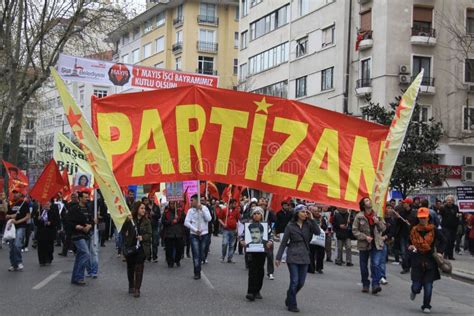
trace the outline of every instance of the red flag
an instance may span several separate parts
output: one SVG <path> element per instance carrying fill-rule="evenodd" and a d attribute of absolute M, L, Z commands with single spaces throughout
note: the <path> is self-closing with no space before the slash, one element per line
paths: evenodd
<path fill-rule="evenodd" d="M 160 189 L 160 183 L 156 183 L 151 185 L 150 192 L 148 194 L 148 198 L 150 199 L 154 199 L 155 195 L 155 193 L 159 191 Z"/>
<path fill-rule="evenodd" d="M 207 182 L 208 188 L 208 192 L 209 196 L 218 200 L 219 200 L 219 192 L 217 187 L 214 182 L 209 181 Z"/>
<path fill-rule="evenodd" d="M 187 215 L 188 210 L 190 207 L 190 201 L 188 195 L 188 191 L 189 187 L 188 186 L 183 194 L 184 205 L 183 206 L 184 211 Z"/>
<path fill-rule="evenodd" d="M 60 191 L 64 188 L 65 184 L 56 164 L 54 160 L 52 159 L 45 168 L 30 192 L 30 196 L 37 200 L 40 203 L 46 203 Z"/>
<path fill-rule="evenodd" d="M 10 194 L 13 190 L 19 190 L 22 194 L 26 194 L 27 192 L 28 187 L 29 183 L 27 175 L 22 172 L 18 167 L 10 163 L 3 160 L 3 164 L 5 168 L 7 171 L 9 179 L 8 180 L 8 190 Z"/>
<path fill-rule="evenodd" d="M 242 186 L 238 186 L 234 185 L 232 188 L 232 198 L 238 201 L 239 203 L 241 195 L 241 194 L 244 189 L 246 189 L 246 188 Z"/>
<path fill-rule="evenodd" d="M 223 191 L 221 197 L 221 198 L 224 202 L 228 203 L 232 196 L 232 184 L 229 184 Z"/>
<path fill-rule="evenodd" d="M 281 203 L 284 201 L 290 201 L 291 197 L 278 194 L 273 194 L 272 196 L 271 203 L 270 207 L 272 211 L 277 212 L 279 212 L 281 209 Z"/>
<path fill-rule="evenodd" d="M 68 174 L 67 168 L 64 168 L 64 169 L 61 175 L 64 185 L 61 191 L 63 196 L 63 198 L 64 200 L 68 200 L 69 197 L 72 192 L 71 191 Z"/>

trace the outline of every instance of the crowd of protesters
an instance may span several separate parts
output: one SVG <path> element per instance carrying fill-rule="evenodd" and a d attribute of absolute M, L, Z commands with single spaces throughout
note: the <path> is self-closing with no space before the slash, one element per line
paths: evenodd
<path fill-rule="evenodd" d="M 389 255 L 394 258 L 393 263 L 401 266 L 400 273 L 411 273 L 412 286 L 410 292 L 411 300 L 424 289 L 422 311 L 430 313 L 433 282 L 441 277 L 432 254 L 437 251 L 447 260 L 455 260 L 455 255 L 474 255 L 474 216 L 467 213 L 460 213 L 453 196 L 447 196 L 445 201 L 437 200 L 431 208 L 427 200 L 405 198 L 397 204 L 395 200 L 388 202 L 383 218 L 374 213 L 370 198 L 362 198 L 359 211 L 323 206 L 294 199 L 281 202 L 281 210 L 271 210 L 268 199 L 242 197 L 239 201 L 232 198 L 225 202 L 213 198 L 209 201 L 197 195 L 191 196 L 190 205 L 173 201 L 161 203 L 147 197 L 137 200 L 136 193 L 130 190 L 126 198 L 131 213 L 120 231 L 115 228 L 99 189 L 97 193 L 97 210 L 96 215 L 89 191 L 73 192 L 66 201 L 60 194 L 54 199 L 41 205 L 16 191 L 11 192 L 10 201 L 5 194 L 0 195 L 0 236 L 8 226 L 14 223 L 16 231 L 15 238 L 7 241 L 10 249 L 10 271 L 22 271 L 24 267 L 22 254 L 28 251 L 30 239 L 32 247 L 37 249 L 39 266 L 52 265 L 55 246 L 60 247 L 59 256 L 76 255 L 70 283 L 79 286 L 84 286 L 86 277 L 97 278 L 99 273 L 99 247 L 105 247 L 107 240 L 114 238 L 117 257 L 122 257 L 127 266 L 128 290 L 131 295 L 139 297 L 146 262 L 158 262 L 160 247 L 164 247 L 164 256 L 168 268 L 180 267 L 182 259 L 192 257 L 194 279 L 200 280 L 202 265 L 207 264 L 212 236 L 221 236 L 221 263 L 235 264 L 234 254 L 244 255 L 245 266 L 248 270 L 248 287 L 246 297 L 250 302 L 263 298 L 261 292 L 265 275 L 270 280 L 274 280 L 275 268 L 284 262 L 288 268 L 290 277 L 285 304 L 290 312 L 299 312 L 296 295 L 303 287 L 307 273 L 323 273 L 324 263 L 333 262 L 333 245 L 335 250 L 334 263 L 339 266 L 353 267 L 353 242 L 358 251 L 362 288 L 362 292 L 377 295 L 388 282 L 386 267 Z M 262 233 L 262 223 L 268 226 L 263 252 L 247 252 L 243 228 L 245 224 L 251 224 L 256 233 Z M 279 241 L 280 245 L 275 254 L 274 245 Z"/>

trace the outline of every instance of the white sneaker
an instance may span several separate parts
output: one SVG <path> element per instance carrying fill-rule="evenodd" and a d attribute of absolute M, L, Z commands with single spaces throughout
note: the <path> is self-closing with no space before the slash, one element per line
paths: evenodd
<path fill-rule="evenodd" d="M 20 271 L 22 271 L 24 267 L 24 266 L 21 262 L 18 266 L 17 270 Z"/>
<path fill-rule="evenodd" d="M 268 277 L 269 280 L 274 280 L 274 278 L 273 274 L 269 274 Z"/>
<path fill-rule="evenodd" d="M 25 252 L 24 251 L 24 249 L 21 249 L 21 253 Z"/>
<path fill-rule="evenodd" d="M 395 261 L 391 263 L 393 264 L 391 265 L 399 265 L 400 263 Z"/>
<path fill-rule="evenodd" d="M 8 270 L 8 271 L 12 272 L 17 271 L 15 270 L 17 269 L 12 266 L 10 266 Z"/>
<path fill-rule="evenodd" d="M 388 284 L 388 281 L 384 278 L 382 277 L 380 281 L 381 284 L 384 285 Z"/>
<path fill-rule="evenodd" d="M 28 252 L 29 251 L 27 247 L 23 249 L 25 251 L 23 252 Z"/>
<path fill-rule="evenodd" d="M 425 314 L 430 314 L 431 312 L 432 311 L 428 308 L 425 308 L 421 311 Z"/>

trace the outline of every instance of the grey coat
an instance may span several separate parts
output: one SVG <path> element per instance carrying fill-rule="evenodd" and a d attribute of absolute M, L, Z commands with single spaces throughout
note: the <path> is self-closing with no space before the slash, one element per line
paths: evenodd
<path fill-rule="evenodd" d="M 359 251 L 366 251 L 371 249 L 373 245 L 366 240 L 367 236 L 371 236 L 370 226 L 367 219 L 366 219 L 363 211 L 361 211 L 355 217 L 352 229 L 353 234 L 357 240 L 357 247 Z M 382 237 L 382 233 L 385 231 L 386 227 L 383 219 L 377 216 L 378 220 L 379 220 L 374 229 L 374 242 L 377 250 L 383 250 L 384 244 Z"/>
<path fill-rule="evenodd" d="M 299 226 L 296 222 L 292 221 L 286 226 L 283 238 L 280 245 L 277 255 L 276 260 L 281 261 L 285 248 L 288 248 L 286 262 L 296 264 L 310 264 L 310 257 L 309 244 L 314 234 L 319 235 L 321 230 L 314 220 L 307 219 L 301 228 Z"/>

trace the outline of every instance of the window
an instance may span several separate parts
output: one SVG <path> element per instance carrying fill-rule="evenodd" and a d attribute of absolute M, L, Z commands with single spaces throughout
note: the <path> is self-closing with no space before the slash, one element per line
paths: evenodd
<path fill-rule="evenodd" d="M 239 21 L 239 8 L 238 6 L 234 8 L 235 10 L 235 14 L 234 19 L 237 21 Z"/>
<path fill-rule="evenodd" d="M 321 75 L 321 90 L 323 91 L 333 89 L 333 73 L 334 67 L 330 67 L 332 68 L 329 68 L 322 70 Z"/>
<path fill-rule="evenodd" d="M 430 123 L 431 117 L 431 115 L 430 106 L 417 106 L 414 111 L 412 121 L 415 122 L 415 127 L 417 130 L 418 134 L 421 134 L 424 127 L 425 126 Z"/>
<path fill-rule="evenodd" d="M 150 32 L 153 28 L 153 23 L 152 19 L 148 19 L 150 20 L 145 21 L 144 28 L 144 33 L 146 33 Z"/>
<path fill-rule="evenodd" d="M 106 97 L 108 94 L 108 90 L 104 88 L 94 88 L 93 93 L 96 97 L 101 98 Z"/>
<path fill-rule="evenodd" d="M 333 25 L 329 27 L 322 30 L 322 47 L 325 47 L 334 44 L 335 34 L 335 25 Z"/>
<path fill-rule="evenodd" d="M 287 42 L 280 45 L 263 52 L 259 54 L 249 58 L 249 74 L 251 75 L 268 69 L 279 65 L 288 61 L 288 56 L 289 46 L 288 42 Z"/>
<path fill-rule="evenodd" d="M 244 17 L 248 15 L 248 9 L 249 11 L 248 5 L 248 1 L 250 0 L 243 0 L 241 1 L 242 13 L 242 17 Z"/>
<path fill-rule="evenodd" d="M 128 32 L 122 36 L 122 44 L 125 45 L 129 43 L 129 34 Z"/>
<path fill-rule="evenodd" d="M 247 44 L 248 40 L 247 41 L 248 31 L 245 31 L 241 33 L 240 44 L 241 42 L 240 48 L 243 49 L 247 48 Z"/>
<path fill-rule="evenodd" d="M 251 0 L 250 5 L 252 7 L 262 2 L 264 0 Z"/>
<path fill-rule="evenodd" d="M 63 118 L 62 115 L 56 115 L 55 120 L 55 125 L 56 127 L 61 126 L 63 122 Z"/>
<path fill-rule="evenodd" d="M 303 37 L 305 38 L 302 38 L 297 41 L 296 52 L 296 57 L 299 57 L 304 55 L 307 54 L 308 37 Z"/>
<path fill-rule="evenodd" d="M 431 57 L 413 56 L 413 68 L 412 73 L 413 77 L 415 77 L 420 73 L 423 68 L 424 70 L 424 75 L 422 79 L 422 85 L 427 86 L 431 86 L 432 84 L 430 76 L 431 72 Z"/>
<path fill-rule="evenodd" d="M 279 9 L 274 11 L 267 15 L 255 21 L 250 24 L 250 39 L 253 40 L 266 34 L 288 23 L 290 10 L 289 9 L 289 5 L 285 5 Z"/>
<path fill-rule="evenodd" d="M 122 63 L 127 64 L 129 63 L 129 56 L 130 55 L 126 54 L 122 56 Z"/>
<path fill-rule="evenodd" d="M 413 29 L 418 31 L 420 32 L 424 32 L 429 33 L 431 29 L 432 25 L 433 8 L 423 7 L 414 7 L 413 10 Z"/>
<path fill-rule="evenodd" d="M 155 52 L 158 53 L 164 51 L 164 36 L 162 36 L 155 40 Z"/>
<path fill-rule="evenodd" d="M 278 82 L 274 84 L 254 90 L 253 93 L 263 94 L 266 95 L 278 97 L 287 98 L 288 83 L 289 82 L 285 80 L 285 81 Z"/>
<path fill-rule="evenodd" d="M 214 73 L 214 58 L 212 57 L 199 56 L 198 59 L 198 73 L 210 75 L 213 75 Z"/>
<path fill-rule="evenodd" d="M 215 31 L 211 30 L 201 29 L 199 32 L 199 41 L 202 42 L 210 43 L 214 43 L 216 42 L 215 37 Z"/>
<path fill-rule="evenodd" d="M 308 13 L 309 13 L 309 6 L 310 0 L 299 0 L 299 15 L 302 16 Z"/>
<path fill-rule="evenodd" d="M 363 32 L 370 31 L 372 28 L 371 24 L 372 20 L 371 10 L 369 10 L 361 13 L 360 14 L 360 32 Z"/>
<path fill-rule="evenodd" d="M 176 9 L 176 15 L 177 19 L 182 20 L 183 16 L 183 5 L 179 5 Z"/>
<path fill-rule="evenodd" d="M 30 119 L 28 119 L 26 123 L 26 128 L 29 129 L 34 129 L 34 120 Z"/>
<path fill-rule="evenodd" d="M 245 64 L 240 65 L 239 74 L 239 81 L 243 81 L 246 80 L 247 76 L 247 63 L 243 63 Z"/>
<path fill-rule="evenodd" d="M 183 33 L 182 31 L 178 31 L 177 33 L 176 31 L 176 43 L 182 43 L 183 41 Z"/>
<path fill-rule="evenodd" d="M 474 59 L 466 59 L 465 64 L 465 82 L 468 83 L 474 83 Z"/>
<path fill-rule="evenodd" d="M 307 91 L 306 90 L 306 81 L 307 77 L 305 76 L 297 79 L 296 80 L 296 88 L 295 97 L 298 98 L 305 96 L 306 96 Z"/>
<path fill-rule="evenodd" d="M 361 61 L 361 77 L 360 77 L 363 81 L 366 80 L 370 80 L 371 78 L 371 59 L 369 58 Z"/>
<path fill-rule="evenodd" d="M 471 34 L 473 34 L 474 32 L 474 9 L 470 8 L 468 8 L 466 14 L 466 33 Z"/>
<path fill-rule="evenodd" d="M 132 51 L 132 63 L 134 64 L 139 62 L 140 60 L 140 50 L 139 48 Z"/>
<path fill-rule="evenodd" d="M 135 27 L 133 31 L 133 39 L 135 40 L 139 38 L 140 36 L 140 27 Z"/>
<path fill-rule="evenodd" d="M 158 14 L 156 18 L 156 26 L 159 27 L 165 24 L 165 12 L 162 12 Z"/>
<path fill-rule="evenodd" d="M 60 99 L 59 95 L 56 99 L 56 108 L 58 108 L 62 107 L 61 97 Z"/>
<path fill-rule="evenodd" d="M 161 62 L 156 64 L 155 63 L 154 67 L 157 68 L 163 69 L 164 67 L 164 62 Z"/>
<path fill-rule="evenodd" d="M 177 70 L 181 70 L 182 68 L 182 61 L 181 57 L 177 57 L 175 61 L 175 69 Z"/>
<path fill-rule="evenodd" d="M 215 17 L 216 15 L 216 4 L 202 3 L 200 5 L 200 15 L 206 17 Z"/>
<path fill-rule="evenodd" d="M 474 131 L 474 107 L 464 107 L 463 110 L 463 130 L 468 131 Z"/>
<path fill-rule="evenodd" d="M 148 43 L 143 46 L 144 58 L 145 59 L 151 56 L 152 48 L 152 44 L 150 43 L 152 42 Z"/>
<path fill-rule="evenodd" d="M 233 74 L 236 75 L 238 74 L 238 59 L 234 59 L 233 68 Z"/>
<path fill-rule="evenodd" d="M 84 88 L 80 88 L 82 89 L 79 89 L 79 103 L 82 109 L 84 106 Z"/>
<path fill-rule="evenodd" d="M 239 46 L 239 34 L 238 32 L 234 32 L 234 48 L 238 48 Z"/>

